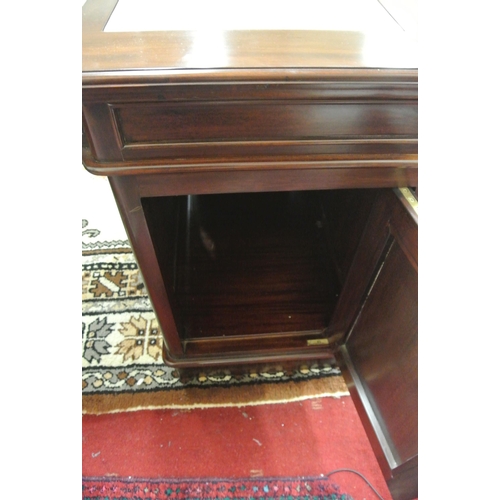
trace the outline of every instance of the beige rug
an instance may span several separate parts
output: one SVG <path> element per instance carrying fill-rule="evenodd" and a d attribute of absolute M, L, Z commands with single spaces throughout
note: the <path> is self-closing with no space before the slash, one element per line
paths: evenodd
<path fill-rule="evenodd" d="M 82 405 L 84 414 L 98 414 L 145 409 L 172 408 L 188 409 L 221 406 L 240 406 L 287 402 L 319 397 L 340 397 L 349 394 L 338 366 L 327 364 L 302 367 L 294 371 L 254 372 L 234 374 L 228 371 L 201 372 L 181 380 L 176 371 L 164 364 L 161 357 L 162 337 L 132 252 L 125 235 L 122 239 L 110 239 L 95 225 L 84 219 L 82 225 Z M 115 234 L 120 235 L 120 227 Z"/>

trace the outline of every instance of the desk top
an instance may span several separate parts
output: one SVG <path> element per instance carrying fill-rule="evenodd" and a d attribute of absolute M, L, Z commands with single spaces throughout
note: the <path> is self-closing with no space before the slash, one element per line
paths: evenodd
<path fill-rule="evenodd" d="M 83 108 L 85 133 L 84 162 L 89 170 L 102 174 L 120 175 L 164 171 L 224 173 L 216 182 L 227 181 L 227 170 L 252 173 L 266 169 L 284 169 L 299 179 L 303 189 L 314 178 L 307 169 L 322 169 L 314 188 L 328 182 L 337 187 L 390 187 L 398 185 L 416 185 L 418 118 L 418 77 L 414 39 L 377 0 L 309 0 L 307 13 L 292 9 L 282 0 L 254 0 L 248 14 L 242 6 L 236 13 L 228 0 L 191 1 L 180 6 L 169 0 L 87 0 L 83 10 Z M 415 0 L 379 0 L 383 2 L 411 2 Z M 290 180 L 283 170 L 279 175 Z M 349 181 L 339 180 L 344 174 Z"/>
<path fill-rule="evenodd" d="M 229 7 L 235 3 L 224 0 L 178 4 L 154 0 L 88 0 L 83 8 L 83 71 L 84 85 L 114 81 L 132 83 L 138 79 L 165 79 L 178 81 L 193 80 L 267 80 L 271 73 L 274 80 L 320 80 L 335 72 L 356 73 L 357 79 L 364 71 L 374 75 L 374 70 L 388 74 L 412 72 L 415 78 L 417 65 L 415 36 L 413 32 L 401 23 L 396 22 L 394 14 L 376 0 L 311 0 L 307 2 L 308 10 L 291 8 L 289 3 L 279 2 L 257 0 L 235 12 Z"/>

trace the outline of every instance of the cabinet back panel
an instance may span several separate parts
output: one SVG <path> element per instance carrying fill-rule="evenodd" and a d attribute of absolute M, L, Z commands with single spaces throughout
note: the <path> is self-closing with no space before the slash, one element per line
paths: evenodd
<path fill-rule="evenodd" d="M 179 332 L 183 340 L 261 334 L 288 334 L 300 332 L 323 332 L 328 325 L 339 295 L 343 278 L 366 220 L 367 207 L 373 199 L 375 190 L 341 191 L 321 191 L 225 194 L 143 198 L 142 202 L 164 278 L 169 284 L 168 291 L 175 314 Z"/>

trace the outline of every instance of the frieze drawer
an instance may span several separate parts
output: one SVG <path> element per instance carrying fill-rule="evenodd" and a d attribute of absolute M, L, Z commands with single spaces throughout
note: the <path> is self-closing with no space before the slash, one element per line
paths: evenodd
<path fill-rule="evenodd" d="M 417 139 L 418 119 L 416 95 L 406 89 L 388 98 L 381 98 L 379 88 L 363 88 L 348 95 L 333 82 L 318 91 L 318 86 L 304 85 L 290 89 L 278 84 L 269 84 L 262 88 L 239 89 L 236 98 L 228 99 L 236 94 L 227 88 L 211 90 L 180 87 L 178 93 L 156 91 L 156 101 L 151 101 L 151 94 L 129 94 L 122 90 L 125 102 L 92 102 L 92 91 L 86 103 L 85 94 L 83 110 L 89 142 L 96 162 L 152 161 L 163 160 L 173 165 L 188 164 L 233 163 L 271 161 L 334 161 L 352 157 L 373 161 L 391 158 L 408 158 L 417 154 Z"/>

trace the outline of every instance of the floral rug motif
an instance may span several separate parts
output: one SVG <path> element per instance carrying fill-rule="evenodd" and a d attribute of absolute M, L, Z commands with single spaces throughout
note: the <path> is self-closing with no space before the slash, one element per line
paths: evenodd
<path fill-rule="evenodd" d="M 231 374 L 229 370 L 202 371 L 188 380 L 181 380 L 176 370 L 165 365 L 162 359 L 162 335 L 142 280 L 140 272 L 129 244 L 127 240 L 99 240 L 100 230 L 88 228 L 88 222 L 83 219 L 82 276 L 82 384 L 84 413 L 103 413 L 155 407 L 202 407 L 231 404 L 239 405 L 278 402 L 330 395 L 336 397 L 349 394 L 337 366 L 326 364 L 304 367 L 293 372 L 278 371 L 262 373 L 254 371 L 242 375 Z M 236 395 L 219 389 L 248 387 L 247 391 Z M 273 397 L 269 388 L 269 384 L 279 384 L 280 388 Z M 184 402 L 179 391 L 194 390 Z M 203 389 L 211 386 L 210 397 Z M 307 386 L 299 382 L 310 382 Z"/>

